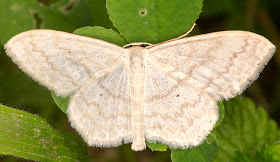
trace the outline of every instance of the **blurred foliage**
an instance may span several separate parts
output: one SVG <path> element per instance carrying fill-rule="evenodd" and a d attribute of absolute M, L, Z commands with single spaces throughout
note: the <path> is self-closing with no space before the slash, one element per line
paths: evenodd
<path fill-rule="evenodd" d="M 275 121 L 269 119 L 265 110 L 261 107 L 256 108 L 256 107 L 252 100 L 247 98 L 237 97 L 228 101 L 224 102 L 225 109 L 226 113 L 225 117 L 222 123 L 218 127 L 214 129 L 213 133 L 215 133 L 217 137 L 219 143 L 220 151 L 216 161 L 228 161 L 234 158 L 236 152 L 238 152 L 252 156 L 254 155 L 254 151 L 266 143 L 268 145 L 280 140 L 280 131 L 277 127 Z"/>
<path fill-rule="evenodd" d="M 0 0 L 0 103 L 25 110 L 36 114 L 45 119 L 55 128 L 61 130 L 75 132 L 69 125 L 65 114 L 66 106 L 63 99 L 55 99 L 58 105 L 64 104 L 63 113 L 55 104 L 49 91 L 35 82 L 17 68 L 5 54 L 2 47 L 8 39 L 17 34 L 24 31 L 37 28 L 44 28 L 72 32 L 82 35 L 87 35 L 109 41 L 111 37 L 118 37 L 114 43 L 122 45 L 127 42 L 144 41 L 152 43 L 156 43 L 177 37 L 187 32 L 198 16 L 197 25 L 190 35 L 225 30 L 246 30 L 258 33 L 270 39 L 276 46 L 280 47 L 279 27 L 280 23 L 280 0 L 204 0 L 201 14 L 189 10 L 198 10 L 202 1 L 198 0 L 193 1 L 189 0 L 172 1 L 162 0 L 155 6 L 155 1 L 142 0 L 133 5 L 136 1 L 122 0 L 109 0 L 106 8 L 106 0 L 6 0 Z M 250 86 L 245 95 L 250 96 L 257 105 L 261 105 L 266 109 L 256 108 L 252 101 L 240 98 L 231 100 L 225 102 L 225 118 L 221 125 L 215 128 L 220 151 L 217 161 L 229 159 L 235 160 L 254 161 L 258 159 L 277 159 L 279 145 L 276 141 L 278 131 L 275 124 L 271 126 L 272 121 L 267 119 L 267 114 L 279 124 L 280 120 L 280 77 L 279 73 L 280 61 L 280 56 L 278 50 L 273 59 L 269 63 L 257 81 Z M 173 152 L 169 150 L 162 152 L 147 150 L 140 152 L 131 151 L 130 145 L 124 145 L 117 148 L 102 149 L 89 147 L 88 152 L 92 161 L 170 161 L 170 153 L 173 159 L 181 152 Z M 263 138 L 255 138 L 251 131 L 247 134 L 247 127 L 257 131 L 256 135 L 272 130 L 262 129 L 274 127 L 271 139 L 263 133 Z M 190 149 L 183 153 L 185 160 L 188 158 L 186 152 L 198 152 Z M 237 122 L 239 127 L 230 128 L 230 124 Z M 90 28 L 80 28 L 95 25 L 104 27 Z M 18 160 L 7 157 L 0 160 Z M 113 35 L 104 39 L 105 33 Z M 158 145 L 149 147 L 159 150 Z M 139 10 L 132 16 L 128 13 Z M 119 33 L 123 35 L 120 37 L 115 35 Z M 148 24 L 154 21 L 158 24 Z M 188 8 L 191 2 L 192 8 Z M 93 35 L 87 33 L 98 33 Z M 234 140 L 231 147 L 231 140 Z M 110 17 L 107 12 L 108 8 Z"/>
<path fill-rule="evenodd" d="M 235 152 L 235 155 L 232 160 L 234 162 L 248 162 L 252 161 L 257 162 L 279 162 L 280 160 L 280 144 L 279 142 L 271 145 L 264 145 L 260 148 L 259 148 L 253 152 L 252 151 L 253 155 L 248 153 Z"/>

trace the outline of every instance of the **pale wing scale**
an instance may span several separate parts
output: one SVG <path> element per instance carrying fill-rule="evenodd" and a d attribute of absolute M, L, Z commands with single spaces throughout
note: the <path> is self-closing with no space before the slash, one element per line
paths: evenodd
<path fill-rule="evenodd" d="M 250 83 L 256 79 L 261 71 L 275 52 L 275 46 L 265 38 L 259 35 L 250 32 L 238 31 L 225 31 L 201 35 L 182 39 L 166 43 L 150 48 L 150 54 L 147 59 L 148 64 L 153 65 L 172 75 L 178 79 L 183 81 L 188 85 L 206 92 L 215 97 L 215 99 L 226 98 L 230 98 L 242 92 Z"/>
<path fill-rule="evenodd" d="M 187 148 L 192 146 L 196 146 L 202 143 L 203 141 L 213 128 L 218 118 L 218 108 L 215 99 L 210 96 L 206 93 L 187 85 L 183 82 L 175 78 L 170 74 L 166 73 L 150 64 L 146 67 L 144 107 L 146 131 L 145 136 L 146 140 L 150 142 L 154 142 L 158 141 L 168 145 L 174 148 Z"/>
<path fill-rule="evenodd" d="M 86 85 L 75 93 L 75 95 L 71 98 L 69 106 L 67 110 L 70 121 L 72 125 L 81 135 L 84 139 L 90 146 L 107 147 L 117 146 L 122 144 L 122 142 L 127 143 L 132 141 L 133 135 L 131 124 L 131 96 L 129 80 L 127 70 L 121 66 L 106 76 L 102 77 L 97 80 L 93 80 Z"/>
<path fill-rule="evenodd" d="M 53 30 L 31 30 L 17 35 L 10 39 L 5 46 L 6 52 L 19 67 L 33 78 L 43 85 L 56 92 L 58 95 L 63 96 L 69 95 L 85 84 L 92 78 L 97 78 L 107 74 L 123 64 L 123 59 L 124 49 L 116 45 L 100 40 L 96 39 Z"/>

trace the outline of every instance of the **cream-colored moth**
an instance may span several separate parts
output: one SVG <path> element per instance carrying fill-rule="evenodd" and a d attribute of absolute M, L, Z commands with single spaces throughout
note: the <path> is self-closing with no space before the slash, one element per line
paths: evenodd
<path fill-rule="evenodd" d="M 67 112 L 72 125 L 90 146 L 111 147 L 132 142 L 132 149 L 136 151 L 146 149 L 145 140 L 151 142 L 159 141 L 173 148 L 187 148 L 201 144 L 213 128 L 218 118 L 217 100 L 232 98 L 243 91 L 256 78 L 275 52 L 275 46 L 267 39 L 254 33 L 242 31 L 232 31 L 218 32 L 180 39 L 145 48 L 138 45 L 129 48 L 125 48 L 97 39 L 51 30 L 32 30 L 17 35 L 10 39 L 5 46 L 6 52 L 21 69 L 34 79 L 60 96 L 67 96 L 72 95 Z"/>

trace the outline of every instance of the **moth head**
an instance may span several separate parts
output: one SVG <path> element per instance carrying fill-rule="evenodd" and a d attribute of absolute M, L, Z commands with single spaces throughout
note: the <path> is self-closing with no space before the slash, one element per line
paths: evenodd
<path fill-rule="evenodd" d="M 143 47 L 152 46 L 152 44 L 144 42 L 134 42 L 136 43 L 131 43 L 124 46 L 122 47 L 125 48 L 130 47 L 128 48 L 136 46 Z"/>

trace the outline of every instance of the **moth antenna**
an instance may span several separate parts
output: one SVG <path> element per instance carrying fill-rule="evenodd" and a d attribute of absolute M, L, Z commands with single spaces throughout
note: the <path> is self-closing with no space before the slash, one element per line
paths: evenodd
<path fill-rule="evenodd" d="M 174 41 L 182 38 L 186 36 L 190 33 L 191 33 L 194 28 L 196 24 L 197 23 L 194 23 L 190 30 L 186 33 L 176 38 L 171 39 L 164 42 L 152 45 L 151 45 L 146 48 L 150 48 L 158 45 L 172 41 Z"/>

